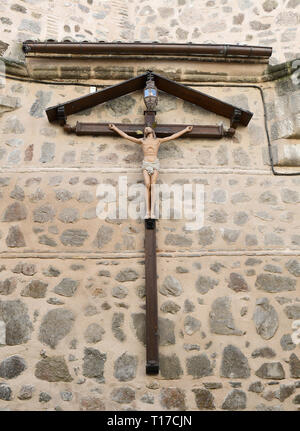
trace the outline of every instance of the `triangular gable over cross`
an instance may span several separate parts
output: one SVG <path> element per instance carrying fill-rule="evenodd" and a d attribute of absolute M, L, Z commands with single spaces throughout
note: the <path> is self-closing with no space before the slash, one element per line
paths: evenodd
<path fill-rule="evenodd" d="M 233 136 L 237 125 L 247 126 L 253 115 L 250 111 L 243 109 L 171 80 L 153 72 L 150 72 L 158 89 L 191 103 L 201 107 L 206 110 L 230 119 L 230 128 L 225 130 L 222 125 L 194 125 L 193 130 L 189 133 L 189 137 L 202 138 L 221 138 L 224 136 Z M 61 126 L 69 133 L 75 133 L 78 135 L 114 135 L 114 131 L 110 130 L 107 123 L 78 123 L 73 127 L 67 124 L 67 117 L 71 115 L 96 106 L 105 102 L 145 88 L 149 72 L 101 90 L 46 109 L 46 112 L 49 122 L 53 122 L 58 121 Z M 155 125 L 156 136 L 163 137 L 180 130 L 183 126 L 179 124 L 175 125 Z M 121 130 L 134 136 L 138 136 L 143 128 L 144 124 L 123 124 L 118 124 Z"/>

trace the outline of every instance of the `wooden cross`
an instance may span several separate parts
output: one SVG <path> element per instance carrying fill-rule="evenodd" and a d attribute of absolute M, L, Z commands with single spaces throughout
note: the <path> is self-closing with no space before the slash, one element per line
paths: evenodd
<path fill-rule="evenodd" d="M 238 125 L 247 126 L 253 114 L 248 111 L 232 105 L 198 91 L 172 81 L 155 73 L 151 73 L 158 89 L 199 106 L 207 110 L 230 119 L 230 126 L 227 130 L 221 125 L 193 125 L 192 131 L 188 133 L 189 138 L 204 138 L 219 139 L 233 136 Z M 47 109 L 46 113 L 50 122 L 58 121 L 67 133 L 74 133 L 79 136 L 85 135 L 100 136 L 112 136 L 116 133 L 108 127 L 108 123 L 87 123 L 77 122 L 75 126 L 67 124 L 67 116 L 95 106 L 107 101 L 144 88 L 149 73 L 146 73 L 118 84 Z M 146 374 L 159 374 L 159 351 L 158 347 L 159 341 L 158 318 L 157 291 L 156 244 L 156 219 L 145 219 L 145 270 L 146 292 Z M 145 110 L 144 115 L 144 124 L 115 124 L 118 128 L 127 134 L 140 138 L 141 131 L 146 125 L 155 128 L 156 137 L 165 137 L 178 132 L 187 126 L 183 125 L 173 124 L 156 125 L 155 118 L 156 111 Z"/>

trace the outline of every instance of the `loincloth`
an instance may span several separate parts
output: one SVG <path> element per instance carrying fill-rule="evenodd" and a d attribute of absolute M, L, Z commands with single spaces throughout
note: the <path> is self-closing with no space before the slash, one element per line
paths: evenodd
<path fill-rule="evenodd" d="M 160 168 L 160 165 L 159 160 L 157 157 L 156 160 L 153 162 L 143 160 L 142 167 L 142 169 L 147 171 L 147 172 L 150 176 L 153 175 L 155 168 L 158 172 Z"/>

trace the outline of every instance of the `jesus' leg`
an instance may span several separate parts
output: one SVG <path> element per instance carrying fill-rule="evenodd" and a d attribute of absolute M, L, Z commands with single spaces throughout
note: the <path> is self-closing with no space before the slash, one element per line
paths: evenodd
<path fill-rule="evenodd" d="M 154 171 L 151 177 L 151 218 L 153 219 L 157 218 L 155 216 L 155 185 L 157 180 L 158 174 L 158 172 L 155 168 Z"/>
<path fill-rule="evenodd" d="M 145 192 L 146 208 L 146 212 L 145 219 L 150 218 L 151 216 L 150 212 L 151 204 L 151 180 L 150 176 L 147 171 L 147 170 L 144 169 L 143 171 L 145 187 Z"/>

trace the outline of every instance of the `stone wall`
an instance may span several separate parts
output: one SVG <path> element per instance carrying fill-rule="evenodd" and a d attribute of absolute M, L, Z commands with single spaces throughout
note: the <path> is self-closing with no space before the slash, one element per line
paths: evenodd
<path fill-rule="evenodd" d="M 0 410 L 11 410 L 298 410 L 300 402 L 300 351 L 293 335 L 300 317 L 299 282 L 300 278 L 299 177 L 273 177 L 268 164 L 265 119 L 266 111 L 274 155 L 279 144 L 297 145 L 298 132 L 289 136 L 277 132 L 292 111 L 297 127 L 299 88 L 293 73 L 274 81 L 261 82 L 261 75 L 254 76 L 257 65 L 189 62 L 165 60 L 158 64 L 159 72 L 179 81 L 186 80 L 188 68 L 193 69 L 191 84 L 197 89 L 255 113 L 248 127 L 239 127 L 234 138 L 193 140 L 186 137 L 160 146 L 161 165 L 159 183 L 203 185 L 205 196 L 204 226 L 198 231 L 188 231 L 184 220 L 162 220 L 157 221 L 159 326 L 160 336 L 160 375 L 145 375 L 145 313 L 144 220 L 98 220 L 96 189 L 101 184 L 117 185 L 120 176 L 127 176 L 129 185 L 143 181 L 140 169 L 142 155 L 139 147 L 118 137 L 99 137 L 68 135 L 57 125 L 48 123 L 44 108 L 88 93 L 90 81 L 67 82 L 70 76 L 59 75 L 59 83 L 46 84 L 23 81 L 17 76 L 7 76 L 0 96 L 0 196 L 1 200 L 0 229 Z M 22 56 L 17 40 L 69 36 L 77 40 L 113 39 L 209 42 L 241 42 L 275 46 L 274 63 L 298 56 L 291 42 L 299 30 L 296 24 L 298 1 L 269 1 L 207 2 L 205 8 L 190 11 L 193 4 L 179 0 L 177 9 L 171 9 L 171 2 L 156 2 L 157 10 L 148 2 L 128 2 L 76 3 L 69 16 L 61 3 L 27 1 L 1 3 L 4 53 L 16 59 Z M 142 122 L 144 108 L 141 92 L 136 92 L 69 118 L 72 125 L 77 121 Z M 157 119 L 159 123 L 217 124 L 230 121 L 160 92 Z M 137 75 L 138 63 L 131 69 L 119 68 L 119 75 L 111 76 L 112 83 Z M 52 58 L 41 60 L 44 79 L 51 74 Z M 97 75 L 96 85 L 107 85 L 109 75 Z M 221 32 L 218 24 L 210 34 L 212 20 L 226 23 Z M 49 18 L 56 14 L 66 17 L 58 24 Z M 203 70 L 214 79 L 214 84 L 203 79 Z M 294 163 L 283 169 L 295 173 L 298 165 Z M 100 59 L 102 70 L 107 70 L 108 63 Z M 216 71 L 225 71 L 217 82 Z M 109 24 L 115 10 L 114 27 Z M 263 90 L 265 106 L 259 88 Z"/>
<path fill-rule="evenodd" d="M 135 0 L 124 2 L 120 0 L 75 0 L 68 2 L 61 2 L 53 0 L 25 0 L 18 2 L 11 0 L 3 0 L 0 7 L 1 23 L 3 30 L 1 51 L 6 48 L 6 56 L 17 58 L 21 55 L 17 42 L 28 39 L 41 40 L 51 39 L 60 40 L 67 38 L 74 41 L 103 41 L 147 41 L 192 43 L 224 43 L 273 46 L 274 54 L 271 61 L 274 64 L 299 57 L 300 53 L 296 43 L 299 38 L 299 0 L 265 0 L 261 1 L 249 0 L 210 0 L 203 2 L 192 0 L 161 0 L 140 2 Z"/>

